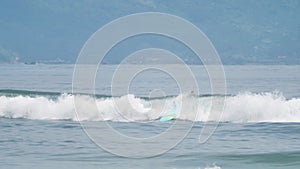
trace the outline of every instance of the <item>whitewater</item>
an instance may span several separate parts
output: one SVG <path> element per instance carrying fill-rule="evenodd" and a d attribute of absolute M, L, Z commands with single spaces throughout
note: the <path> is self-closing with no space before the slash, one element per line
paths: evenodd
<path fill-rule="evenodd" d="M 177 109 L 176 119 L 180 120 L 206 122 L 231 122 L 238 123 L 261 122 L 300 122 L 300 98 L 293 98 L 287 99 L 281 93 L 277 92 L 256 93 L 246 92 L 235 95 L 214 96 L 210 95 L 197 96 L 193 96 L 186 94 L 175 96 L 156 98 L 150 98 L 138 97 L 132 94 L 117 97 L 107 96 L 98 96 L 65 94 L 55 95 L 34 95 L 27 91 L 27 95 L 21 95 L 15 94 L 12 96 L 4 95 L 0 96 L 0 117 L 9 118 L 19 118 L 39 120 L 61 120 L 84 121 L 106 121 L 127 122 L 154 121 L 165 115 L 168 110 L 172 108 L 173 104 L 176 104 Z M 75 108 L 74 97 L 79 99 L 78 108 L 84 110 L 84 113 L 78 114 Z M 217 103 L 220 108 L 219 111 L 211 111 L 211 105 Z M 95 103 L 99 111 L 95 112 L 89 109 Z M 224 102 L 213 102 L 216 100 L 221 100 L 224 99 Z"/>
<path fill-rule="evenodd" d="M 196 91 L 183 76 L 178 77 L 185 82 L 181 89 L 172 78 L 163 72 L 149 70 L 140 73 L 132 80 L 129 86 L 118 81 L 111 87 L 112 78 L 117 67 L 116 65 L 102 65 L 99 69 L 95 78 L 95 95 L 72 92 L 72 77 L 75 65 L 23 65 L 19 64 L 11 65 L 2 64 L 0 70 L 0 168 L 12 168 L 16 169 L 31 168 L 65 168 L 82 169 L 102 168 L 109 169 L 121 168 L 206 169 L 250 169 L 254 168 L 275 169 L 295 169 L 300 167 L 300 87 L 300 69 L 299 65 L 289 66 L 224 66 L 224 72 L 226 76 L 226 93 L 212 93 L 210 81 L 204 66 L 194 65 L 189 65 L 194 75 L 199 87 L 197 94 L 188 93 L 190 89 Z M 134 159 L 121 157 L 111 152 L 123 148 L 133 155 L 171 146 L 177 140 L 183 137 L 181 141 L 168 151 L 155 157 Z M 165 115 L 176 106 L 176 120 L 165 122 L 160 122 L 160 118 Z M 109 149 L 103 149 L 103 144 L 96 144 L 95 139 L 105 139 L 114 133 L 120 133 L 113 139 L 108 141 Z M 125 142 L 131 138 L 142 141 L 146 145 L 135 149 L 138 144 L 134 142 Z M 213 132 L 204 143 L 200 141 L 205 131 Z M 135 64 L 124 68 L 124 72 L 136 70 Z M 148 139 L 159 139 L 151 143 Z M 172 65 L 174 69 L 178 70 L 176 65 Z M 167 135 L 169 138 L 160 138 Z"/>

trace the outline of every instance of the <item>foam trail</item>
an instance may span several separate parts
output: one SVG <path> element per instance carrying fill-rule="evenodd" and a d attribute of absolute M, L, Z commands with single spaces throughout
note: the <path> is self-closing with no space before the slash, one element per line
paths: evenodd
<path fill-rule="evenodd" d="M 124 122 L 147 121 L 151 121 L 159 119 L 166 112 L 173 107 L 174 103 L 178 109 L 176 119 L 194 121 L 217 121 L 223 111 L 212 112 L 210 108 L 213 100 L 217 101 L 226 96 L 201 96 L 199 97 L 186 95 L 182 95 L 175 97 L 170 97 L 146 100 L 129 94 L 121 97 L 106 97 L 94 98 L 86 95 L 76 96 L 79 97 L 79 108 L 85 113 L 76 115 L 74 103 L 74 96 L 70 94 L 63 94 L 53 98 L 46 96 L 26 96 L 22 95 L 16 96 L 0 96 L 0 117 L 9 118 L 18 118 L 46 120 L 103 121 L 120 121 Z M 222 116 L 221 121 L 226 122 L 236 122 L 240 123 L 251 122 L 300 122 L 300 98 L 295 98 L 287 99 L 279 93 L 242 93 L 235 96 L 227 96 L 224 104 L 224 110 Z M 90 108 L 92 104 L 97 104 L 98 112 L 92 112 Z M 223 105 L 220 102 L 221 109 Z"/>

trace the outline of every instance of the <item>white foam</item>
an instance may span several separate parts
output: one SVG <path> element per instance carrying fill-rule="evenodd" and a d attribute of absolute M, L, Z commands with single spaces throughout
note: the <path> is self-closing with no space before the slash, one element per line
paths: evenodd
<path fill-rule="evenodd" d="M 227 98 L 226 103 L 225 109 L 222 120 L 224 121 L 241 122 L 300 122 L 300 98 L 295 98 L 288 100 L 280 94 L 276 93 L 266 93 L 258 94 L 246 93 L 244 94 L 240 94 L 236 96 Z"/>
<path fill-rule="evenodd" d="M 223 99 L 223 96 L 200 97 L 196 97 L 185 95 L 181 95 L 177 97 L 171 98 L 148 100 L 138 98 L 133 95 L 128 95 L 120 97 L 108 98 L 98 98 L 95 102 L 93 98 L 89 96 L 78 96 L 79 103 L 77 109 L 84 113 L 76 115 L 74 103 L 74 95 L 64 94 L 53 100 L 44 96 L 33 97 L 25 96 L 18 96 L 12 97 L 4 96 L 0 96 L 0 117 L 11 118 L 19 118 L 57 120 L 73 120 L 104 121 L 108 120 L 115 121 L 146 121 L 157 120 L 175 104 L 178 110 L 177 115 L 177 119 L 195 121 L 218 121 L 222 112 L 221 110 L 215 111 L 211 111 L 212 100 L 217 101 Z M 300 98 L 287 99 L 278 93 L 262 93 L 258 94 L 250 93 L 245 93 L 234 96 L 229 96 L 225 98 L 225 104 L 222 116 L 221 121 L 236 122 L 300 122 Z M 94 103 L 96 103 L 98 109 L 95 113 L 91 108 Z M 222 108 L 222 104 L 217 102 L 219 107 Z"/>
<path fill-rule="evenodd" d="M 220 169 L 222 168 L 216 165 L 210 167 L 209 166 L 207 167 L 204 168 L 206 169 Z"/>

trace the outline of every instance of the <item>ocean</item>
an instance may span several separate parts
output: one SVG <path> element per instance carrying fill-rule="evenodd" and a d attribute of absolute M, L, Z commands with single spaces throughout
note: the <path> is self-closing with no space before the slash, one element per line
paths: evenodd
<path fill-rule="evenodd" d="M 6 169 L 13 168 L 83 168 L 136 168 L 233 169 L 270 168 L 299 169 L 300 163 L 300 65 L 259 65 L 223 66 L 226 77 L 226 93 L 212 93 L 211 80 L 204 66 L 196 65 L 189 65 L 198 86 L 197 90 L 183 75 L 183 87 L 178 85 L 176 79 L 167 73 L 154 69 L 145 70 L 135 75 L 129 85 L 115 75 L 118 65 L 103 65 L 98 69 L 94 84 L 94 93 L 74 93 L 73 78 L 74 65 L 68 64 L 47 65 L 43 64 L 30 65 L 22 64 L 0 64 L 0 168 Z M 165 115 L 174 107 L 181 110 L 176 115 L 175 120 L 164 122 L 159 121 L 160 117 Z M 139 65 L 128 65 L 123 68 L 123 73 L 129 72 L 135 69 Z M 211 109 L 212 103 L 222 107 L 221 112 Z M 190 90 L 199 91 L 191 94 Z M 174 73 L 180 76 L 180 72 Z M 94 106 L 98 108 L 96 112 Z"/>

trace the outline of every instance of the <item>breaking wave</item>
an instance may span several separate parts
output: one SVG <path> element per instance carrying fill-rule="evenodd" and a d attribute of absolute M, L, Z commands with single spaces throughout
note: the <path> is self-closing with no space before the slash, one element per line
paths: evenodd
<path fill-rule="evenodd" d="M 118 97 L 104 96 L 97 96 L 65 94 L 42 92 L 28 92 L 22 91 L 2 90 L 0 93 L 0 117 L 5 118 L 18 118 L 44 120 L 62 120 L 85 121 L 120 121 L 124 122 L 151 121 L 157 120 L 162 116 L 166 115 L 168 111 L 175 105 L 177 108 L 176 115 L 176 119 L 192 121 L 200 121 L 204 122 L 209 121 L 236 122 L 240 123 L 253 122 L 300 122 L 300 98 L 296 98 L 286 99 L 281 93 L 242 93 L 232 96 L 209 95 L 197 96 L 185 95 L 156 98 L 141 98 L 130 94 Z M 211 109 L 212 103 L 220 104 L 217 112 Z M 97 112 L 93 111 L 92 106 L 97 105 Z M 74 99 L 76 96 L 76 110 L 75 108 Z"/>

